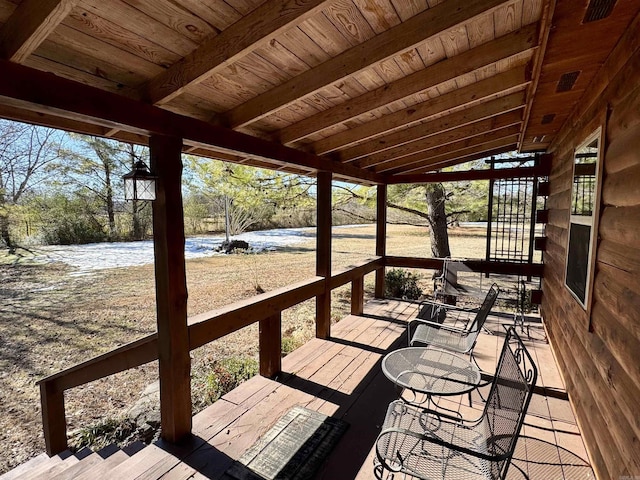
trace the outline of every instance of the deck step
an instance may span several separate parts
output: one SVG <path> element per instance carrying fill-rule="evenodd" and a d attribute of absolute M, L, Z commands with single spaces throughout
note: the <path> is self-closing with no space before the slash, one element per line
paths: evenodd
<path fill-rule="evenodd" d="M 63 464 L 64 460 L 73 456 L 69 450 L 49 458 L 35 466 L 34 468 L 30 469 L 15 477 L 15 480 L 30 480 L 44 478 L 43 474 L 58 465 Z"/>
<path fill-rule="evenodd" d="M 50 460 L 49 456 L 45 453 L 42 453 L 37 456 L 32 458 L 24 463 L 19 465 L 13 469 L 1 475 L 0 476 L 0 480 L 14 480 L 25 473 Z"/>
<path fill-rule="evenodd" d="M 83 473 L 99 463 L 103 462 L 104 460 L 101 456 L 96 453 L 91 453 L 76 463 L 61 471 L 57 472 L 51 472 L 47 478 L 50 480 L 74 480 L 80 476 Z"/>

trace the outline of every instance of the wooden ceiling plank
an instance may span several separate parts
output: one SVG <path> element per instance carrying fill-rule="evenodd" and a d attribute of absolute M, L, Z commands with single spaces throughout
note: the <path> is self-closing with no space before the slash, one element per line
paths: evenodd
<path fill-rule="evenodd" d="M 419 165 L 426 161 L 441 157 L 447 157 L 460 151 L 465 151 L 470 148 L 481 145 L 501 139 L 505 137 L 510 137 L 519 134 L 520 129 L 519 124 L 505 127 L 444 145 L 437 146 L 426 150 L 372 167 L 376 173 L 394 173 L 398 171 L 403 171 L 410 166 Z"/>
<path fill-rule="evenodd" d="M 490 10 L 502 4 L 505 0 L 450 0 L 408 19 L 403 23 L 343 52 L 317 67 L 306 72 L 253 99 L 230 110 L 225 116 L 226 123 L 233 128 L 242 127 L 294 102 L 326 86 L 391 57 L 404 53 L 428 39 Z"/>
<path fill-rule="evenodd" d="M 389 149 L 374 155 L 369 156 L 356 162 L 355 165 L 361 168 L 366 168 L 383 164 L 393 164 L 402 165 L 404 157 L 438 147 L 443 147 L 449 144 L 498 130 L 507 127 L 518 125 L 522 122 L 521 112 L 517 111 L 513 111 L 508 113 L 485 119 L 451 130 L 443 132 Z"/>
<path fill-rule="evenodd" d="M 439 167 L 431 169 L 425 169 L 425 173 L 402 173 L 395 175 L 387 175 L 385 178 L 385 183 L 390 184 L 400 184 L 423 183 L 463 180 L 485 180 L 493 178 L 521 178 L 541 174 L 540 169 L 533 167 L 523 167 L 494 170 L 475 170 L 432 173 L 445 167 Z M 508 152 L 513 151 L 516 145 L 514 144 L 492 150 L 472 155 L 458 158 L 455 163 L 450 159 L 451 166 L 482 159 Z"/>
<path fill-rule="evenodd" d="M 422 103 L 383 117 L 314 143 L 313 150 L 316 154 L 325 154 L 391 131 L 401 129 L 438 114 L 446 114 L 452 110 L 461 106 L 480 103 L 497 95 L 514 93 L 510 90 L 523 88 L 529 80 L 526 68 L 522 66 L 499 74 L 468 86 L 434 98 L 427 102 Z"/>
<path fill-rule="evenodd" d="M 475 145 L 446 154 L 426 159 L 419 163 L 415 163 L 404 168 L 399 168 L 393 171 L 386 172 L 387 174 L 414 173 L 424 173 L 471 160 L 470 156 L 474 159 L 481 158 L 492 155 L 496 149 L 509 148 L 514 149 L 517 144 L 517 134 L 506 137 L 499 138 L 483 143 Z"/>
<path fill-rule="evenodd" d="M 75 6 L 78 0 L 23 0 L 0 30 L 0 51 L 3 58 L 18 63 L 23 63 L 64 19 Z"/>
<path fill-rule="evenodd" d="M 456 128 L 503 113 L 509 112 L 523 107 L 525 103 L 524 92 L 518 92 L 492 101 L 486 102 L 452 114 L 448 115 L 402 130 L 378 137 L 371 142 L 359 144 L 348 149 L 338 152 L 340 160 L 344 162 L 351 161 L 406 143 Z"/>
<path fill-rule="evenodd" d="M 239 58 L 257 48 L 267 45 L 270 40 L 284 31 L 314 15 L 326 6 L 327 0 L 279 0 L 265 3 L 217 35 L 211 38 L 195 50 L 161 74 L 152 79 L 145 88 L 145 94 L 151 103 L 161 105 L 180 95 L 189 85 L 200 82 L 222 68 L 228 66 Z"/>
<path fill-rule="evenodd" d="M 179 137 L 195 142 L 213 146 L 221 151 L 259 159 L 272 159 L 316 170 L 328 171 L 372 183 L 380 183 L 381 178 L 374 173 L 294 149 L 275 143 L 195 119 L 178 115 L 158 107 L 136 101 L 11 62 L 0 60 L 0 105 L 16 106 L 30 111 L 51 113 L 63 118 L 106 126 L 144 135 L 154 134 Z"/>
<path fill-rule="evenodd" d="M 300 139 L 388 104 L 426 90 L 443 82 L 529 49 L 535 46 L 537 34 L 537 24 L 531 24 L 517 31 L 469 50 L 453 58 L 444 60 L 422 70 L 359 96 L 283 129 L 278 134 L 279 140 L 285 144 L 290 144 Z"/>

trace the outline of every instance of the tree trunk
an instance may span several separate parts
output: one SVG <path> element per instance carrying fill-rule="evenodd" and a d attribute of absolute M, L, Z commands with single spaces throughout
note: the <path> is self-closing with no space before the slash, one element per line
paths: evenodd
<path fill-rule="evenodd" d="M 443 258 L 450 257 L 451 255 L 448 237 L 447 224 L 447 217 L 445 211 L 445 204 L 446 196 L 444 188 L 441 183 L 430 183 L 425 186 L 425 197 L 428 210 L 428 221 L 430 233 L 431 252 L 433 258 Z"/>
<path fill-rule="evenodd" d="M 144 232 L 142 223 L 140 220 L 139 207 L 139 203 L 135 198 L 132 202 L 132 234 L 133 240 L 144 240 Z"/>
<path fill-rule="evenodd" d="M 111 165 L 106 161 L 103 162 L 104 167 L 106 192 L 105 191 L 106 201 L 106 206 L 108 219 L 109 233 L 109 240 L 113 242 L 116 238 L 115 211 L 114 212 L 113 192 L 111 182 Z"/>
<path fill-rule="evenodd" d="M 7 207 L 6 197 L 4 191 L 4 187 L 1 174 L 0 177 L 0 238 L 4 243 L 9 250 L 10 254 L 15 252 L 15 246 L 12 241 L 10 234 L 9 227 L 9 217 Z"/>

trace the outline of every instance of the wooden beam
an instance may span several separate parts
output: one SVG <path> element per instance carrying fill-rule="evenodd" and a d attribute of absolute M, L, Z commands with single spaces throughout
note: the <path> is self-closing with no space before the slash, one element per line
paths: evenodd
<path fill-rule="evenodd" d="M 40 384 L 41 411 L 43 426 L 46 452 L 50 456 L 63 452 L 68 448 L 66 429 L 66 422 L 64 402 L 64 392 L 56 389 L 53 382 L 44 382 Z"/>
<path fill-rule="evenodd" d="M 534 46 L 537 35 L 537 24 L 530 24 L 515 32 L 510 33 L 490 42 L 481 45 L 448 59 L 443 60 L 424 69 L 378 88 L 288 126 L 279 131 L 276 136 L 284 144 L 289 144 L 337 124 L 342 123 L 358 116 L 428 89 L 442 83 L 527 50 Z"/>
<path fill-rule="evenodd" d="M 531 114 L 533 104 L 541 74 L 544 56 L 546 52 L 549 36 L 552 28 L 552 20 L 555 9 L 556 0 L 545 0 L 542 8 L 542 12 L 540 24 L 539 37 L 539 47 L 536 52 L 533 62 L 532 82 L 527 93 L 528 96 L 524 114 L 524 124 L 518 143 L 521 147 L 523 145 Z"/>
<path fill-rule="evenodd" d="M 281 372 L 282 345 L 281 312 L 278 313 L 265 319 L 259 321 L 259 365 L 260 375 L 269 378 L 273 378 Z"/>
<path fill-rule="evenodd" d="M 495 273 L 499 274 L 543 277 L 544 264 L 478 260 L 463 260 L 462 263 L 472 271 L 484 273 Z M 386 261 L 388 266 L 402 268 L 419 268 L 437 270 L 441 269 L 443 264 L 443 259 L 433 258 L 404 257 L 396 256 L 387 256 Z"/>
<path fill-rule="evenodd" d="M 247 53 L 268 45 L 270 41 L 281 33 L 320 12 L 329 2 L 325 0 L 272 0 L 263 4 L 215 36 L 211 37 L 195 50 L 148 83 L 143 94 L 151 103 L 162 105 L 176 98 L 190 86 L 196 84 L 236 61 Z"/>
<path fill-rule="evenodd" d="M 385 133 L 404 129 L 416 123 L 438 114 L 448 114 L 454 109 L 462 107 L 466 105 L 470 106 L 493 100 L 498 96 L 508 95 L 518 90 L 524 89 L 529 80 L 525 66 L 520 66 L 450 92 L 421 103 L 384 116 L 380 118 L 349 129 L 311 144 L 313 151 L 317 154 L 325 154 Z"/>
<path fill-rule="evenodd" d="M 160 108 L 34 69 L 10 62 L 0 60 L 0 104 L 58 117 L 122 130 L 145 136 L 153 134 L 180 137 L 194 144 L 213 146 L 225 153 L 244 155 L 249 158 L 270 159 L 315 170 L 331 171 L 343 177 L 371 183 L 380 183 L 381 179 L 373 173 L 298 150 L 192 118 L 176 114 Z"/>
<path fill-rule="evenodd" d="M 517 133 L 512 136 L 501 138 L 475 146 L 469 147 L 450 154 L 443 155 L 439 157 L 426 160 L 419 165 L 415 164 L 405 170 L 394 172 L 397 173 L 425 173 L 466 162 L 478 159 L 486 158 L 497 154 L 515 150 L 517 146 Z"/>
<path fill-rule="evenodd" d="M 274 88 L 232 109 L 224 115 L 224 120 L 233 128 L 245 126 L 264 117 L 273 112 L 303 98 L 331 84 L 380 62 L 405 52 L 432 37 L 457 25 L 487 12 L 503 3 L 505 0 L 449 0 L 426 10 L 360 44 Z"/>
<path fill-rule="evenodd" d="M 364 308 L 364 277 L 362 276 L 357 278 L 352 281 L 351 294 L 351 309 L 350 311 L 351 315 L 362 315 Z"/>
<path fill-rule="evenodd" d="M 318 295 L 316 302 L 316 337 L 326 339 L 330 337 L 331 325 L 331 290 L 329 280 L 331 276 L 332 198 L 332 177 L 330 172 L 318 172 L 317 181 L 317 222 L 316 261 L 316 275 L 326 278 L 324 294 Z"/>
<path fill-rule="evenodd" d="M 537 167 L 519 167 L 515 168 L 472 170 L 431 173 L 422 174 L 390 176 L 387 180 L 387 184 L 410 183 L 432 183 L 481 180 L 534 177 L 540 174 L 541 169 Z"/>
<path fill-rule="evenodd" d="M 2 58 L 17 63 L 22 63 L 33 53 L 48 36 L 66 17 L 79 1 L 77 0 L 23 0 L 17 7 L 14 12 L 0 30 L 0 51 Z"/>
<path fill-rule="evenodd" d="M 441 159 L 449 159 L 451 155 L 456 156 L 458 152 L 465 152 L 472 147 L 478 147 L 491 142 L 515 135 L 518 135 L 520 131 L 520 123 L 509 126 L 454 142 L 425 150 L 389 161 L 380 164 L 373 167 L 376 172 L 386 172 L 395 173 L 415 167 L 419 167 L 429 162 L 433 163 Z M 478 153 L 478 151 L 474 151 L 471 153 Z"/>
<path fill-rule="evenodd" d="M 359 160 L 354 164 L 361 168 L 367 168 L 372 166 L 385 165 L 390 164 L 392 160 L 396 161 L 400 164 L 402 164 L 403 157 L 436 148 L 445 148 L 445 146 L 470 139 L 474 137 L 491 134 L 490 133 L 504 128 L 518 125 L 522 122 L 521 111 L 514 111 L 505 114 L 486 119 L 455 129 L 444 132 L 401 145 L 369 156 L 366 158 Z"/>
<path fill-rule="evenodd" d="M 382 267 L 376 270 L 375 289 L 375 298 L 384 298 L 385 290 L 385 263 L 384 259 L 386 255 L 386 239 L 387 217 L 387 185 L 377 185 L 376 212 L 376 255 L 383 258 L 383 263 Z"/>
<path fill-rule="evenodd" d="M 184 250 L 185 240 L 181 189 L 182 167 L 181 157 L 182 149 L 181 138 L 153 136 L 150 139 L 151 170 L 158 176 L 156 199 L 153 203 L 153 236 L 154 240 L 159 370 L 160 384 L 161 425 L 162 437 L 166 440 L 175 442 L 191 432 L 192 421 L 190 375 L 189 334 L 187 324 L 187 293 Z"/>
<path fill-rule="evenodd" d="M 377 137 L 370 142 L 362 143 L 336 153 L 339 159 L 344 162 L 356 160 L 390 148 L 457 128 L 504 113 L 521 109 L 525 103 L 525 97 L 524 92 L 518 92 L 497 99 L 479 104 L 448 115 L 418 124 L 412 127 Z"/>

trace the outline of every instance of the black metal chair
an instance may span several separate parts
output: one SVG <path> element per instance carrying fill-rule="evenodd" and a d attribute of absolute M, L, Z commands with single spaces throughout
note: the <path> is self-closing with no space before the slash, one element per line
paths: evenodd
<path fill-rule="evenodd" d="M 376 441 L 376 457 L 374 471 L 377 479 L 390 479 L 397 472 L 423 479 L 505 479 L 537 378 L 537 369 L 530 355 L 514 329 L 509 328 L 488 397 L 481 415 L 478 419 L 468 420 L 422 409 L 397 400 L 389 405 L 381 432 Z"/>
<path fill-rule="evenodd" d="M 477 311 L 472 321 L 467 324 L 465 328 L 457 328 L 442 324 L 438 321 L 425 320 L 420 318 L 420 314 L 427 309 L 421 309 L 418 318 L 415 320 L 418 324 L 412 336 L 411 332 L 411 326 L 408 327 L 409 344 L 412 346 L 429 345 L 449 350 L 456 353 L 469 354 L 472 358 L 472 352 L 479 334 L 483 327 L 488 315 L 493 307 L 500 291 L 495 282 L 490 288 L 481 306 Z"/>

